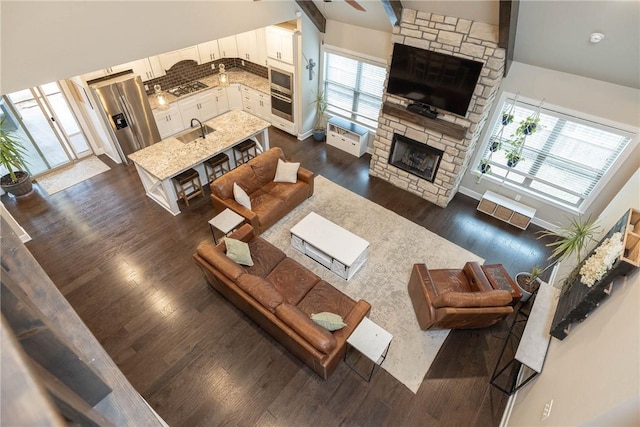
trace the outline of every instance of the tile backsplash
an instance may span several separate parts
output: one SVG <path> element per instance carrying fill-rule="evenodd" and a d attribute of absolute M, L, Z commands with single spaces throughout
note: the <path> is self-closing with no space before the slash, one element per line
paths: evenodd
<path fill-rule="evenodd" d="M 159 84 L 164 91 L 190 81 L 201 79 L 205 77 L 218 74 L 218 68 L 219 64 L 224 64 L 227 71 L 235 68 L 250 72 L 264 78 L 268 78 L 268 68 L 245 60 L 242 66 L 242 60 L 238 58 L 224 58 L 218 60 L 198 65 L 195 61 L 189 60 L 182 61 L 177 63 L 167 71 L 166 75 L 155 79 L 150 80 L 145 83 L 149 89 L 146 93 L 150 95 L 154 92 L 153 85 Z M 211 68 L 213 63 L 215 70 Z"/>

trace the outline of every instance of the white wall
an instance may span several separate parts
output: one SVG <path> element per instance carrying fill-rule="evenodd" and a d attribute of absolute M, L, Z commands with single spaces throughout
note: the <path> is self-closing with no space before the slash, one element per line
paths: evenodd
<path fill-rule="evenodd" d="M 538 378 L 518 392 L 508 425 L 513 426 L 625 425 L 636 426 L 640 424 L 640 269 L 636 269 L 625 278 L 621 278 L 615 282 L 612 294 L 584 322 L 572 325 L 569 335 L 562 341 L 552 339 L 542 373 Z M 599 217 L 603 235 L 631 207 L 640 209 L 640 170 L 637 170 Z M 546 421 L 540 421 L 544 406 L 551 398 L 553 402 L 551 415 Z"/>
<path fill-rule="evenodd" d="M 636 140 L 640 121 L 640 90 L 608 83 L 520 63 L 514 61 L 507 76 L 502 83 L 501 92 L 519 93 L 523 97 L 544 101 L 549 104 L 577 111 L 623 125 L 636 128 Z M 522 196 L 521 202 L 537 209 L 536 220 L 556 224 L 564 221 L 564 217 L 570 214 L 524 194 L 485 179 L 478 184 L 475 177 L 472 173 L 475 168 L 469 168 L 462 181 L 463 192 L 481 194 L 488 189 L 509 197 L 515 197 L 517 193 Z M 585 212 L 587 216 L 592 213 L 597 216 L 607 205 L 618 190 L 640 166 L 640 146 L 637 146 L 615 172 L 611 181 L 604 187 L 599 196 Z M 481 141 L 484 141 L 490 125 L 484 129 Z M 476 153 L 473 164 L 477 164 L 480 153 Z M 501 107 L 496 102 L 494 110 Z M 479 150 L 484 149 L 484 144 L 480 144 Z"/>
<path fill-rule="evenodd" d="M 0 33 L 2 41 L 2 61 L 0 93 L 4 94 L 127 62 L 281 22 L 296 19 L 295 13 L 299 8 L 294 1 L 267 1 L 236 0 L 229 1 L 0 1 Z"/>
<path fill-rule="evenodd" d="M 300 103 L 299 109 L 300 113 L 298 122 L 298 135 L 299 139 L 303 139 L 311 134 L 314 123 L 316 107 L 313 103 L 318 89 L 318 82 L 321 68 L 320 49 L 322 35 L 316 27 L 307 16 L 304 12 L 299 20 L 299 28 L 301 28 L 301 37 L 298 38 L 299 44 L 299 56 L 298 79 L 301 92 L 299 99 Z M 309 70 L 306 68 L 311 60 L 316 64 L 309 79 Z"/>
<path fill-rule="evenodd" d="M 391 32 L 385 32 L 379 31 L 331 20 L 327 20 L 325 40 L 326 44 L 362 54 L 366 56 L 373 57 L 386 62 L 390 61 L 392 50 Z"/>

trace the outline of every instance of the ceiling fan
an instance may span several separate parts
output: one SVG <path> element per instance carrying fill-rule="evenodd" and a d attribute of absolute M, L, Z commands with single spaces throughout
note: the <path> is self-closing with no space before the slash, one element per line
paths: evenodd
<path fill-rule="evenodd" d="M 357 1 L 353 0 L 344 0 L 345 2 L 355 9 L 361 11 L 366 11 Z M 325 3 L 332 2 L 332 0 L 323 0 Z"/>

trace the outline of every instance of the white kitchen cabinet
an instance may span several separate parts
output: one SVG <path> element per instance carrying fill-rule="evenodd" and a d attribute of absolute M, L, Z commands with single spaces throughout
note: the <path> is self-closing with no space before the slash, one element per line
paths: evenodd
<path fill-rule="evenodd" d="M 268 66 L 266 40 L 266 32 L 265 28 L 260 28 L 255 30 L 256 34 L 256 38 L 258 50 L 257 57 L 257 61 L 251 61 L 257 64 L 263 66 Z"/>
<path fill-rule="evenodd" d="M 242 111 L 243 107 L 242 95 L 241 90 L 243 86 L 239 84 L 235 83 L 236 84 L 230 84 L 227 88 L 227 93 L 229 108 L 231 110 L 237 109 Z"/>
<path fill-rule="evenodd" d="M 231 36 L 219 39 L 218 40 L 219 49 L 221 57 L 226 58 L 238 58 L 238 51 L 237 47 L 236 36 Z"/>
<path fill-rule="evenodd" d="M 293 41 L 293 36 L 294 32 L 277 26 L 266 27 L 266 44 L 268 57 L 283 62 L 291 64 L 294 64 Z"/>
<path fill-rule="evenodd" d="M 268 121 L 271 121 L 271 112 L 270 97 L 267 95 L 261 92 L 246 86 L 242 86 L 242 94 L 243 110 L 249 113 Z"/>
<path fill-rule="evenodd" d="M 257 36 L 255 31 L 250 31 L 242 33 L 236 35 L 236 39 L 238 52 L 238 58 L 250 61 L 254 63 L 258 63 L 258 51 Z"/>
<path fill-rule="evenodd" d="M 131 62 L 130 67 L 133 71 L 133 72 L 141 77 L 142 81 L 146 81 L 165 75 L 166 73 L 160 65 L 159 59 L 156 56 L 151 58 L 147 58 Z M 154 68 L 151 61 L 154 61 L 156 65 Z"/>
<path fill-rule="evenodd" d="M 166 71 L 167 70 L 177 63 L 184 60 L 192 60 L 198 62 L 199 58 L 197 46 L 192 46 L 187 48 L 177 50 L 165 53 L 158 55 L 162 69 Z"/>
<path fill-rule="evenodd" d="M 296 127 L 295 123 L 289 121 L 272 114 L 270 121 L 274 127 L 278 128 L 292 135 L 296 136 Z"/>
<path fill-rule="evenodd" d="M 87 81 L 111 75 L 117 73 L 132 69 L 131 63 L 124 63 L 126 64 L 121 64 L 87 73 L 83 75 L 84 80 Z"/>
<path fill-rule="evenodd" d="M 353 155 L 359 157 L 363 155 L 367 148 L 368 130 L 363 127 L 338 117 L 332 117 L 327 124 L 327 130 L 326 143 Z"/>
<path fill-rule="evenodd" d="M 219 115 L 229 111 L 229 99 L 227 91 L 227 88 L 219 87 L 211 90 L 211 91 L 215 100 L 217 113 L 215 115 Z"/>
<path fill-rule="evenodd" d="M 211 89 L 191 96 L 177 102 L 179 106 L 183 124 L 183 128 L 187 128 L 191 126 L 191 119 L 196 118 L 202 122 L 218 115 L 216 99 L 213 93 L 215 89 Z"/>
<path fill-rule="evenodd" d="M 153 113 L 160 135 L 162 139 L 166 138 L 183 130 L 184 129 L 179 106 L 175 103 L 171 103 L 168 110 L 161 111 L 154 109 Z"/>
<path fill-rule="evenodd" d="M 197 45 L 198 52 L 200 61 L 198 63 L 202 64 L 216 60 L 221 58 L 218 40 L 214 40 L 208 42 Z"/>

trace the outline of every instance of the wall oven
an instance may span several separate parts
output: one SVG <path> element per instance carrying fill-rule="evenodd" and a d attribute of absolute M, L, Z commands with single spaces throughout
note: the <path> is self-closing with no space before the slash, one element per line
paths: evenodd
<path fill-rule="evenodd" d="M 288 121 L 294 122 L 293 113 L 294 109 L 293 96 L 293 86 L 294 82 L 293 73 L 286 71 L 273 68 L 269 68 L 271 105 L 271 110 L 272 114 Z"/>

